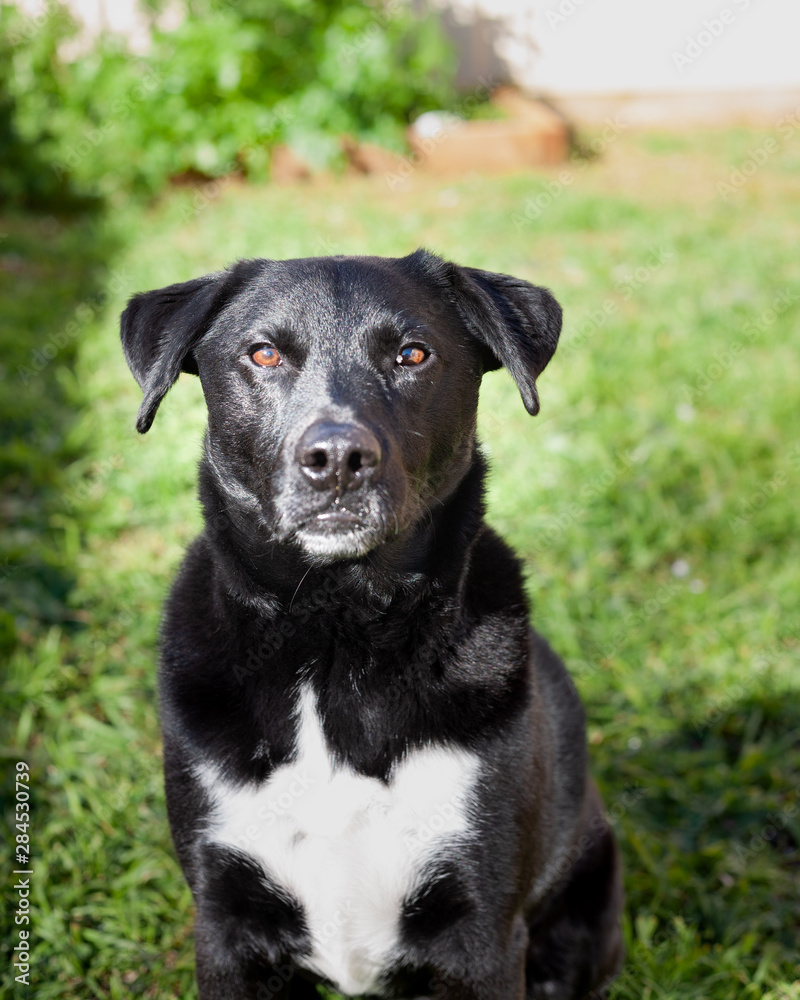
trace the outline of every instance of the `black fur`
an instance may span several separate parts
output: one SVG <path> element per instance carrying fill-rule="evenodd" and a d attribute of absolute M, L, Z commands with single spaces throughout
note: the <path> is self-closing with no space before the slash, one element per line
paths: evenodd
<path fill-rule="evenodd" d="M 401 915 L 403 957 L 383 977 L 382 994 L 464 1000 L 584 997 L 614 976 L 621 960 L 619 862 L 598 795 L 586 774 L 584 726 L 580 702 L 561 661 L 530 628 L 519 560 L 484 523 L 484 464 L 474 439 L 478 390 L 483 372 L 503 365 L 512 373 L 529 413 L 539 410 L 536 380 L 556 349 L 562 312 L 550 293 L 518 279 L 454 265 L 419 250 L 405 259 L 344 257 L 240 262 L 224 272 L 133 297 L 121 320 L 125 355 L 145 395 L 136 426 L 144 433 L 179 372 L 199 373 L 210 413 L 199 483 L 207 527 L 189 550 L 168 602 L 163 626 L 160 683 L 167 798 L 174 843 L 196 901 L 197 971 L 201 1000 L 311 996 L 314 985 L 297 964 L 309 946 L 304 908 L 248 857 L 206 844 L 200 836 L 210 805 L 193 769 L 201 762 L 214 762 L 233 783 L 263 781 L 296 753 L 295 709 L 299 681 L 312 685 L 330 753 L 356 772 L 386 782 L 405 753 L 434 743 L 466 747 L 480 756 L 485 770 L 471 822 L 477 834 L 457 856 L 438 858 L 423 885 L 405 900 Z M 251 352 L 262 343 L 279 350 L 284 363 L 273 370 L 254 365 Z M 417 368 L 397 365 L 398 350 L 413 342 L 431 353 Z"/>

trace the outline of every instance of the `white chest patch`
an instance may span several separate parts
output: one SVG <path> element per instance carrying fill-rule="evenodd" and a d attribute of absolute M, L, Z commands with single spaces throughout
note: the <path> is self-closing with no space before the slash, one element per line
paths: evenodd
<path fill-rule="evenodd" d="M 299 751 L 295 762 L 281 766 L 261 785 L 235 786 L 225 782 L 212 767 L 204 768 L 199 775 L 214 804 L 206 834 L 208 841 L 237 848 L 256 859 L 275 882 L 289 890 L 303 906 L 312 941 L 312 952 L 303 964 L 334 983 L 341 992 L 355 996 L 369 991 L 393 957 L 400 929 L 402 901 L 418 883 L 426 862 L 448 844 L 455 846 L 469 836 L 468 807 L 479 769 L 479 758 L 459 748 L 431 747 L 412 752 L 393 769 L 388 785 L 332 763 L 319 720 L 312 691 L 306 687 L 299 702 Z"/>

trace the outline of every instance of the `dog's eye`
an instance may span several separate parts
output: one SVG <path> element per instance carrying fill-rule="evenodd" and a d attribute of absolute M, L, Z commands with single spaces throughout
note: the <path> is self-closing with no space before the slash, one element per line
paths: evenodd
<path fill-rule="evenodd" d="M 430 351 L 420 344 L 410 344 L 402 347 L 396 359 L 398 365 L 409 367 L 419 365 L 429 357 Z"/>
<path fill-rule="evenodd" d="M 281 355 L 275 348 L 267 346 L 263 346 L 252 349 L 250 353 L 250 357 L 255 364 L 262 367 L 276 367 L 282 363 Z"/>

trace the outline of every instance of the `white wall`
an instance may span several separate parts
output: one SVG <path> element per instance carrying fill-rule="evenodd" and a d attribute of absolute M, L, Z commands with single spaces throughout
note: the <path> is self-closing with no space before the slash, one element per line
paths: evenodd
<path fill-rule="evenodd" d="M 800 89 L 800 0 L 434 0 L 437 6 L 451 9 L 459 22 L 470 21 L 476 14 L 495 21 L 500 33 L 495 47 L 511 70 L 514 80 L 525 88 L 557 95 L 792 90 Z"/>

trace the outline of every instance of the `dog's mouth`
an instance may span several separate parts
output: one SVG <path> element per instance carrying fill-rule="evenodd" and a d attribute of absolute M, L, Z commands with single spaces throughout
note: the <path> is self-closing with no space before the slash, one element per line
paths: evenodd
<path fill-rule="evenodd" d="M 335 502 L 329 506 L 303 516 L 293 531 L 293 539 L 305 553 L 326 562 L 333 560 L 359 558 L 384 541 L 385 532 L 382 518 L 353 511 Z"/>
<path fill-rule="evenodd" d="M 321 511 L 309 518 L 301 525 L 301 529 L 315 528 L 324 532 L 337 533 L 351 531 L 355 529 L 363 529 L 367 527 L 360 516 L 348 510 L 336 507 Z"/>

